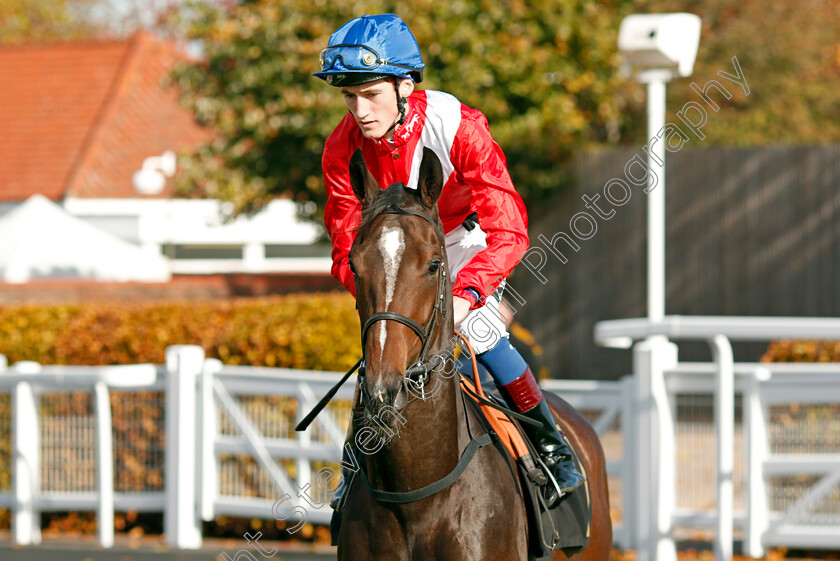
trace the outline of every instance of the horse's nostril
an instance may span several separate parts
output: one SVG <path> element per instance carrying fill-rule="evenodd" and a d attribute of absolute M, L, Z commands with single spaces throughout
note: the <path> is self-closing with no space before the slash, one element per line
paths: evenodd
<path fill-rule="evenodd" d="M 368 389 L 367 393 L 371 401 L 378 405 L 386 405 L 393 406 L 395 400 L 402 387 L 402 375 L 395 374 L 392 376 L 385 377 L 374 381 L 368 379 Z"/>

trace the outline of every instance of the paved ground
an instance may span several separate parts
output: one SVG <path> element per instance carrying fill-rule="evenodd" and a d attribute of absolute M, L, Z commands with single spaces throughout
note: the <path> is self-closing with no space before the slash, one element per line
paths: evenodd
<path fill-rule="evenodd" d="M 242 554 L 237 558 L 237 545 L 229 542 L 209 543 L 200 551 L 169 551 L 162 547 L 146 546 L 138 548 L 131 548 L 126 545 L 120 544 L 111 549 L 101 549 L 92 544 L 80 542 L 76 537 L 64 541 L 50 541 L 33 548 L 13 548 L 7 542 L 0 545 L 0 560 L 5 561 L 251 561 L 255 558 L 259 561 L 265 559 L 254 551 L 254 558 Z M 273 561 L 336 561 L 335 549 L 321 548 L 317 551 L 307 550 L 282 550 L 269 559 Z"/>

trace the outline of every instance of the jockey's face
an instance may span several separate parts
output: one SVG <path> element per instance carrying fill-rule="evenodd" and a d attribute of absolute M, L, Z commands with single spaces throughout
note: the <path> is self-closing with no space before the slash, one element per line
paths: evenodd
<path fill-rule="evenodd" d="M 345 103 L 359 126 L 364 137 L 371 139 L 391 138 L 394 132 L 392 127 L 399 117 L 396 92 L 393 81 L 389 79 L 382 79 L 354 86 L 343 86 L 340 90 L 344 98 Z M 406 98 L 413 89 L 413 81 L 405 79 L 400 82 L 400 93 Z"/>

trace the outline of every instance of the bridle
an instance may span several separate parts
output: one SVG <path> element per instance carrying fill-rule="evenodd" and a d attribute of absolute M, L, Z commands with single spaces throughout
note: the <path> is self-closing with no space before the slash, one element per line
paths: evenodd
<path fill-rule="evenodd" d="M 409 327 L 420 339 L 422 343 L 421 351 L 417 362 L 413 365 L 406 368 L 405 377 L 423 393 L 430 372 L 435 371 L 441 366 L 426 358 L 434 335 L 440 326 L 445 315 L 446 311 L 443 305 L 445 294 L 447 273 L 445 261 L 441 261 L 438 271 L 438 287 L 432 310 L 429 318 L 424 326 L 405 315 L 389 311 L 381 311 L 373 313 L 366 321 L 361 332 L 361 339 L 363 355 L 363 360 L 359 370 L 359 375 L 364 377 L 366 360 L 364 356 L 366 339 L 371 326 L 380 321 L 395 321 Z M 443 232 L 436 222 L 428 215 L 417 210 L 405 208 L 392 204 L 377 215 L 386 214 L 391 214 L 417 216 L 429 222 L 433 227 L 441 240 L 445 239 Z M 445 255 L 444 247 L 441 243 L 441 252 Z"/>
<path fill-rule="evenodd" d="M 438 356 L 439 364 L 432 365 L 427 357 L 433 336 L 438 332 L 446 312 L 443 303 L 446 292 L 446 262 L 442 261 L 438 270 L 438 287 L 432 311 L 429 318 L 424 326 L 402 314 L 386 311 L 375 312 L 366 321 L 362 330 L 362 340 L 363 356 L 361 364 L 365 362 L 364 351 L 367 334 L 373 324 L 380 321 L 395 321 L 407 326 L 421 339 L 422 347 L 417 363 L 407 368 L 405 375 L 407 380 L 420 390 L 420 397 L 414 397 L 409 403 L 418 399 L 425 400 L 425 385 L 430 373 L 442 368 L 446 360 Z M 414 490 L 397 492 L 378 489 L 372 487 L 365 469 L 360 469 L 358 473 L 371 497 L 378 502 L 397 504 L 411 503 L 431 496 L 449 487 L 459 479 L 480 449 L 491 444 L 498 439 L 495 432 L 489 430 L 478 436 L 474 436 L 470 430 L 470 424 L 468 418 L 466 427 L 471 439 L 463 450 L 457 463 L 451 471 L 436 481 Z M 393 214 L 417 216 L 429 222 L 438 234 L 441 241 L 446 240 L 441 229 L 431 217 L 424 213 L 392 204 L 379 214 Z M 360 395 L 366 406 L 370 399 L 366 392 L 364 383 L 360 383 Z M 358 369 L 360 377 L 364 376 L 364 365 Z M 461 393 L 461 399 L 466 409 L 465 397 Z M 443 243 L 440 249 L 445 256 Z"/>

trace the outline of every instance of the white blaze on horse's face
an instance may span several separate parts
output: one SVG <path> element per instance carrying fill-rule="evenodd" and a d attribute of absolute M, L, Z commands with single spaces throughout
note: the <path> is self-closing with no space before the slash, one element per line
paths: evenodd
<path fill-rule="evenodd" d="M 398 227 L 385 227 L 382 231 L 379 243 L 379 249 L 383 259 L 383 263 L 386 285 L 386 293 L 385 310 L 387 311 L 394 295 L 396 281 L 403 253 L 405 247 L 403 230 Z M 386 338 L 386 328 L 387 322 L 380 320 L 380 345 L 381 349 L 380 360 L 384 353 L 384 349 Z"/>

